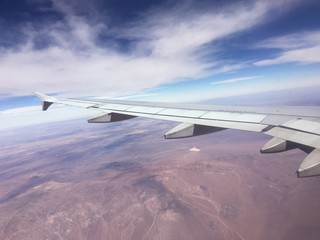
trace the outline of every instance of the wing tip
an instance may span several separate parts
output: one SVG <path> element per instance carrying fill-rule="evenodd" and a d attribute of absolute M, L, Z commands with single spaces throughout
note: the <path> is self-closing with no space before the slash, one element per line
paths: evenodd
<path fill-rule="evenodd" d="M 57 99 L 53 97 L 49 96 L 39 92 L 33 92 L 33 94 L 37 96 L 42 102 L 42 110 L 45 111 L 55 102 L 57 101 Z"/>

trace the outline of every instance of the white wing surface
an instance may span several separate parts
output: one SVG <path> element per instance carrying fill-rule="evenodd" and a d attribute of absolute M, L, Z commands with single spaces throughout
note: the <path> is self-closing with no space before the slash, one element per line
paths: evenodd
<path fill-rule="evenodd" d="M 143 117 L 180 122 L 180 124 L 165 134 L 165 139 L 172 139 L 190 137 L 216 132 L 225 129 L 234 129 L 258 132 L 274 137 L 262 147 L 261 153 L 274 153 L 299 148 L 309 155 L 304 159 L 297 172 L 298 177 L 306 177 L 320 175 L 320 107 L 268 107 L 246 106 L 203 105 L 190 105 L 148 102 L 123 101 L 119 100 L 100 100 L 78 99 L 70 98 L 62 99 L 49 96 L 39 93 L 34 93 L 43 101 L 42 108 L 44 111 L 48 109 L 52 103 L 58 103 L 66 105 L 96 110 L 101 112 L 101 114 L 92 118 L 88 119 L 88 123 L 105 123 L 126 120 L 135 117 Z"/>

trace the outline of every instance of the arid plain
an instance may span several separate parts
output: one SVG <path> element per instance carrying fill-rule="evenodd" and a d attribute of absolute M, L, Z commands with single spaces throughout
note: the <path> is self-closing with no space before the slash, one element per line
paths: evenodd
<path fill-rule="evenodd" d="M 306 154 L 297 150 L 279 154 L 263 155 L 259 153 L 259 149 L 269 138 L 262 135 L 228 130 L 205 136 L 180 140 L 164 140 L 162 135 L 176 124 L 172 123 L 142 119 L 134 119 L 129 121 L 107 125 L 103 124 L 88 124 L 83 120 L 79 120 L 33 127 L 1 133 L 0 150 L 0 239 L 16 240 L 27 239 L 162 239 L 230 239 L 252 240 L 256 239 L 317 240 L 320 235 L 320 177 L 302 179 L 296 178 L 295 172 Z M 201 150 L 190 152 L 191 148 Z"/>

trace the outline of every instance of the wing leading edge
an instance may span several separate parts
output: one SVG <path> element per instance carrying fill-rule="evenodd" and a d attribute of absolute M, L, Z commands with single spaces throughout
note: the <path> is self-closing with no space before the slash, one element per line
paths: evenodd
<path fill-rule="evenodd" d="M 42 108 L 44 112 L 54 103 L 100 111 L 100 115 L 88 119 L 88 123 L 105 123 L 126 120 L 136 117 L 147 117 L 156 119 L 180 122 L 180 124 L 164 135 L 166 139 L 172 139 L 189 137 L 212 133 L 226 129 L 233 129 L 259 132 L 274 137 L 269 141 L 260 149 L 261 153 L 274 153 L 286 151 L 296 148 L 300 149 L 309 154 L 300 166 L 297 172 L 298 177 L 307 177 L 320 175 L 320 107 L 272 107 L 236 106 L 210 105 L 189 105 L 162 103 L 113 100 L 106 100 L 74 99 L 70 98 L 62 99 L 49 96 L 35 92 L 35 95 L 42 100 Z"/>

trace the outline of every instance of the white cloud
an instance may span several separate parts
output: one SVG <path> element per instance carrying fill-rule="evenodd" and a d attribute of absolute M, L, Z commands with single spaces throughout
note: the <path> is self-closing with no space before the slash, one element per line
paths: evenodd
<path fill-rule="evenodd" d="M 254 79 L 260 78 L 260 76 L 250 76 L 246 77 L 235 78 L 219 81 L 211 82 L 210 84 L 214 85 L 219 84 L 227 84 L 234 83 L 242 81 L 246 81 Z"/>
<path fill-rule="evenodd" d="M 60 107 L 51 107 L 50 111 L 42 112 L 40 106 L 33 106 L 29 107 L 25 107 L 8 110 L 0 111 L 0 131 L 18 128 L 18 127 L 22 127 L 48 123 L 52 122 L 56 122 L 77 119 L 84 119 L 90 117 L 97 115 L 97 112 L 84 110 L 86 109 L 70 108 L 66 107 L 61 109 Z"/>
<path fill-rule="evenodd" d="M 121 96 L 114 99 L 122 99 L 122 100 L 127 99 L 131 99 L 134 98 L 132 99 L 141 98 L 153 96 L 159 95 L 155 93 L 150 93 L 148 94 L 135 94 L 123 96 Z"/>
<path fill-rule="evenodd" d="M 301 32 L 287 35 L 283 36 L 270 38 L 266 40 L 261 42 L 254 47 L 258 48 L 268 48 L 289 49 L 299 49 L 318 45 L 320 42 L 320 31 L 315 31 Z"/>
<path fill-rule="evenodd" d="M 195 12 L 184 13 L 182 9 L 162 10 L 153 10 L 129 26 L 123 26 L 116 29 L 109 29 L 106 23 L 92 23 L 76 15 L 71 7 L 60 1 L 54 0 L 55 9 L 64 15 L 63 20 L 36 29 L 31 26 L 25 28 L 28 38 L 25 44 L 13 49 L 0 49 L 0 78 L 1 86 L 0 94 L 27 95 L 34 91 L 40 91 L 48 93 L 63 92 L 69 95 L 73 94 L 78 96 L 99 95 L 117 95 L 187 79 L 195 79 L 204 77 L 216 72 L 235 70 L 242 64 L 235 64 L 225 63 L 212 56 L 209 62 L 204 56 L 209 52 L 214 53 L 219 50 L 208 44 L 227 36 L 246 30 L 264 22 L 268 17 L 270 11 L 276 12 L 289 1 L 284 0 L 270 3 L 269 1 L 257 1 L 249 4 L 235 5 L 219 11 Z M 134 41 L 127 52 L 116 50 L 120 48 L 116 41 L 108 40 L 103 47 L 97 43 L 101 33 L 117 38 L 124 38 Z M 36 41 L 40 36 L 46 39 L 51 43 L 47 48 L 36 48 Z"/>
<path fill-rule="evenodd" d="M 195 147 L 196 146 L 192 147 L 193 148 L 189 149 L 189 151 L 194 152 L 200 152 L 200 149 Z"/>
<path fill-rule="evenodd" d="M 265 65 L 279 64 L 283 63 L 294 62 L 307 64 L 312 63 L 320 63 L 320 44 L 319 46 L 308 48 L 299 49 L 287 51 L 283 53 L 278 57 L 273 59 L 264 60 L 256 62 L 254 64 L 260 66 Z"/>
<path fill-rule="evenodd" d="M 260 43 L 255 47 L 268 48 L 276 48 L 282 50 L 279 56 L 275 57 L 276 58 L 261 60 L 253 63 L 258 66 L 285 63 L 292 62 L 309 64 L 310 63 L 320 63 L 320 30 L 316 30 L 318 31 L 304 32 L 268 39 Z"/>
<path fill-rule="evenodd" d="M 1 111 L 0 110 L 0 115 L 12 115 L 16 114 L 18 115 L 22 113 L 27 113 L 32 112 L 39 111 L 40 107 L 38 106 L 27 106 L 29 107 L 24 107 L 9 109 Z"/>

